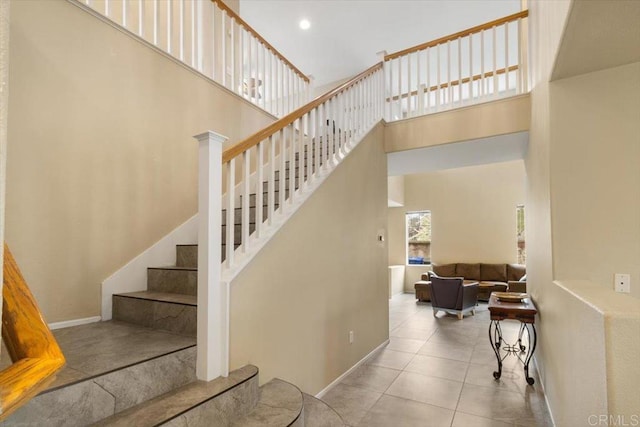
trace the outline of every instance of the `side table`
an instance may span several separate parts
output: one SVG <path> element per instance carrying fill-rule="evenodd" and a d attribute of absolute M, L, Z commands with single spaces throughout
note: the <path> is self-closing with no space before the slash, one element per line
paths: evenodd
<path fill-rule="evenodd" d="M 490 297 L 488 306 L 491 322 L 489 328 L 489 338 L 498 362 L 498 370 L 493 373 L 494 379 L 500 379 L 502 372 L 502 363 L 505 358 L 510 355 L 514 355 L 523 363 L 526 381 L 529 385 L 533 385 L 535 381 L 529 374 L 529 364 L 536 347 L 536 340 L 535 317 L 537 310 L 530 298 L 526 298 L 521 302 L 507 302 L 499 300 L 494 293 Z M 521 321 L 517 342 L 510 344 L 504 342 L 500 325 L 500 321 L 509 319 Z M 528 347 L 524 345 L 522 341 L 525 331 L 528 339 Z M 506 353 L 502 358 L 500 352 L 501 348 Z"/>

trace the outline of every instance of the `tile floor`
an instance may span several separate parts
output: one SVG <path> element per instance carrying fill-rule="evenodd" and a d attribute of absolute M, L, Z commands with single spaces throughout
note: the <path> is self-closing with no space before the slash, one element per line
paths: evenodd
<path fill-rule="evenodd" d="M 430 304 L 416 302 L 413 294 L 400 294 L 390 300 L 389 311 L 390 343 L 369 359 L 322 398 L 343 417 L 347 425 L 372 427 L 429 426 L 465 427 L 544 426 L 552 425 L 535 367 L 531 364 L 530 371 L 537 382 L 532 386 L 527 385 L 521 365 L 514 356 L 506 357 L 501 380 L 493 380 L 492 372 L 498 367 L 488 339 L 489 314 L 486 303 L 480 303 L 474 316 L 466 316 L 462 321 L 440 311 L 435 319 Z M 514 342 L 519 328 L 519 322 L 507 321 L 502 323 L 503 336 L 507 342 Z"/>

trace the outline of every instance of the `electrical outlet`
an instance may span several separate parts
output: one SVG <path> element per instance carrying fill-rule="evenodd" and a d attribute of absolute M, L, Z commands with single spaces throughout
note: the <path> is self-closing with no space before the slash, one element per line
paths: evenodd
<path fill-rule="evenodd" d="M 354 331 L 349 331 L 349 342 L 351 345 L 354 341 Z"/>
<path fill-rule="evenodd" d="M 630 274 L 621 274 L 619 273 L 614 275 L 614 287 L 616 292 L 625 293 L 630 293 Z"/>

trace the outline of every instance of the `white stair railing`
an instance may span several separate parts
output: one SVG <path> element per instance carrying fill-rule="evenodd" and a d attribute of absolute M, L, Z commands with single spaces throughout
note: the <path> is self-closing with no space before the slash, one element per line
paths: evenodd
<path fill-rule="evenodd" d="M 385 82 L 386 86 L 385 119 L 391 121 L 404 119 L 499 98 L 528 92 L 526 69 L 526 33 L 523 23 L 529 14 L 526 10 L 439 39 L 384 56 Z"/>
<path fill-rule="evenodd" d="M 254 135 L 222 152 L 221 148 L 226 138 L 211 131 L 195 137 L 199 142 L 198 322 L 198 338 L 197 377 L 202 380 L 209 380 L 228 373 L 229 284 L 231 280 L 286 220 L 383 116 L 384 86 L 382 62 L 332 91 L 291 113 Z M 221 264 L 221 210 L 226 212 L 225 261 Z M 235 210 L 240 209 L 241 227 L 239 239 L 235 235 Z M 254 218 L 255 228 L 251 233 L 251 203 L 255 206 Z"/>
<path fill-rule="evenodd" d="M 220 84 L 274 115 L 282 117 L 308 102 L 310 89 L 309 79 L 232 10 L 220 0 L 69 0 L 88 7 Z"/>
<path fill-rule="evenodd" d="M 250 252 L 254 243 L 264 234 L 267 228 L 277 222 L 296 201 L 302 192 L 320 177 L 325 175 L 338 164 L 350 149 L 352 142 L 382 117 L 383 82 L 382 66 L 378 64 L 345 84 L 292 113 L 251 137 L 227 150 L 222 156 L 224 183 L 226 220 L 225 253 L 225 268 L 230 269 L 236 265 L 237 257 Z M 237 240 L 234 231 L 234 212 L 238 207 L 242 213 L 241 237 Z M 250 234 L 250 201 L 255 198 L 255 232 Z M 238 198 L 235 192 L 237 188 L 240 193 Z M 234 247 L 241 243 L 237 251 Z"/>

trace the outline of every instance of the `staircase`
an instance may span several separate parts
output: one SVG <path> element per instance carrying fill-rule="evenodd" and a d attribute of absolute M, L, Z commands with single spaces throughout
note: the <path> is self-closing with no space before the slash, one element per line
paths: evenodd
<path fill-rule="evenodd" d="M 89 425 L 112 426 L 198 425 L 209 426 L 344 426 L 343 421 L 336 412 L 322 401 L 303 393 L 295 386 L 279 379 L 273 379 L 259 388 L 258 367 L 248 365 L 231 372 L 227 378 L 219 378 L 207 383 L 195 379 L 197 296 L 197 244 L 176 245 L 176 266 L 149 267 L 147 271 L 147 291 L 113 294 L 113 320 L 58 330 L 54 333 L 68 361 L 67 365 L 50 386 L 4 422 L 0 426 L 80 426 Z M 241 246 L 242 208 L 235 208 L 234 227 L 236 247 Z M 250 232 L 255 230 L 256 196 L 250 194 Z M 222 243 L 223 262 L 225 252 L 226 214 L 223 210 Z M 285 184 L 285 200 L 291 190 L 287 161 Z M 280 192 L 276 190 L 274 203 L 277 210 L 281 202 Z M 265 194 L 262 217 L 267 220 L 267 199 Z M 295 185 L 297 190 L 299 169 L 296 154 Z M 275 188 L 279 188 L 279 171 L 275 171 Z M 262 187 L 266 194 L 266 181 Z"/>

